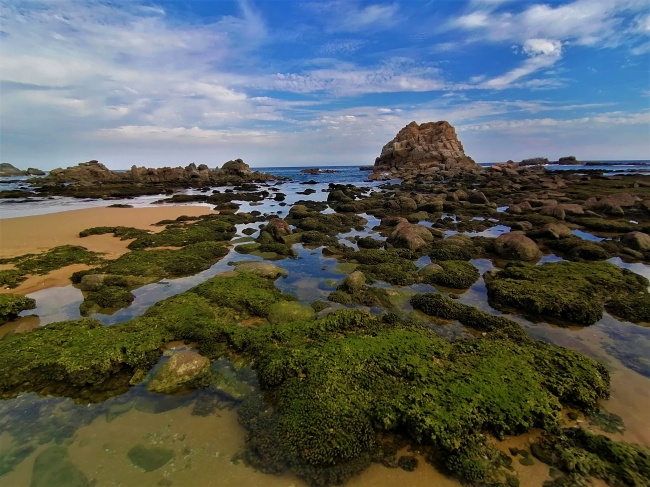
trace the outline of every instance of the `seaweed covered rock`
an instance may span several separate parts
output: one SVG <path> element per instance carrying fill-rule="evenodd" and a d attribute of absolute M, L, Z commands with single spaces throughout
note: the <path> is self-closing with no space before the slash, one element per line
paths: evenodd
<path fill-rule="evenodd" d="M 392 320 L 388 323 L 362 314 L 348 311 L 334 313 L 314 322 L 285 325 L 281 334 L 277 329 L 266 341 L 267 332 L 263 327 L 250 344 L 256 351 L 259 384 L 276 398 L 272 406 L 257 402 L 247 403 L 240 412 L 242 423 L 249 430 L 247 458 L 253 465 L 265 471 L 282 472 L 287 466 L 311 483 L 325 486 L 335 478 L 341 481 L 365 466 L 376 446 L 376 433 L 383 431 L 399 432 L 417 443 L 434 444 L 448 468 L 472 480 L 491 482 L 493 473 L 484 460 L 488 447 L 479 431 L 490 432 L 498 437 L 528 431 L 534 427 L 552 428 L 557 424 L 560 401 L 571 399 L 571 393 L 580 388 L 586 391 L 581 407 L 588 407 L 607 394 L 607 371 L 589 358 L 580 363 L 581 373 L 567 379 L 561 349 L 528 339 L 518 343 L 502 338 L 448 342 L 425 327 Z M 545 376 L 563 380 L 565 390 Z M 546 362 L 540 367 L 540 355 Z"/>
<path fill-rule="evenodd" d="M 272 218 L 264 228 L 263 230 L 269 233 L 275 241 L 283 242 L 283 237 L 285 237 L 292 234 L 292 231 L 288 223 L 284 220 L 280 218 Z"/>
<path fill-rule="evenodd" d="M 165 362 L 147 386 L 148 391 L 166 394 L 172 394 L 206 385 L 209 383 L 210 362 L 208 358 L 202 356 L 194 351 L 188 350 L 184 350 L 175 353 Z"/>
<path fill-rule="evenodd" d="M 555 262 L 536 266 L 520 263 L 508 265 L 503 271 L 486 273 L 485 277 L 489 302 L 497 308 L 514 308 L 528 314 L 578 323 L 584 325 L 591 325 L 602 317 L 603 307 L 608 300 L 647 292 L 648 280 L 640 275 L 606 262 L 600 262 L 587 264 L 575 262 Z"/>
<path fill-rule="evenodd" d="M 184 224 L 178 223 L 168 225 L 163 231 L 153 234 L 142 235 L 128 245 L 128 249 L 135 250 L 148 248 L 172 246 L 173 247 L 181 247 L 202 242 L 207 242 L 228 241 L 236 235 L 236 228 L 234 224 L 224 216 L 219 215 L 206 218 Z"/>
<path fill-rule="evenodd" d="M 295 321 L 308 321 L 314 318 L 315 312 L 311 306 L 301 304 L 294 301 L 279 301 L 270 306 L 267 318 L 269 322 L 274 324 L 285 323 Z"/>
<path fill-rule="evenodd" d="M 432 234 L 426 226 L 401 222 L 395 228 L 389 240 L 394 246 L 416 250 L 433 241 L 434 239 Z"/>
<path fill-rule="evenodd" d="M 123 287 L 106 285 L 99 288 L 98 290 L 88 293 L 80 307 L 81 316 L 86 316 L 95 310 L 95 308 L 104 309 L 119 309 L 129 306 L 134 301 L 135 297 L 129 290 Z"/>
<path fill-rule="evenodd" d="M 0 294 L 0 325 L 15 318 L 19 315 L 19 313 L 25 310 L 34 309 L 36 306 L 36 300 L 17 294 Z"/>
<path fill-rule="evenodd" d="M 448 260 L 437 263 L 441 270 L 433 270 L 429 269 L 423 276 L 423 282 L 430 284 L 443 286 L 451 288 L 462 289 L 468 288 L 477 281 L 480 276 L 478 269 L 468 262 L 464 261 L 460 261 Z"/>
<path fill-rule="evenodd" d="M 644 446 L 615 441 L 602 435 L 598 435 L 580 428 L 563 429 L 558 435 L 547 435 L 532 446 L 531 450 L 534 456 L 544 462 L 553 466 L 562 473 L 549 484 L 553 487 L 568 485 L 586 485 L 592 477 L 600 478 L 609 485 L 621 486 L 625 485 L 647 487 L 650 483 L 650 450 Z"/>
<path fill-rule="evenodd" d="M 341 285 L 328 296 L 328 300 L 349 306 L 355 305 L 372 306 L 382 305 L 390 308 L 390 300 L 388 294 L 385 289 L 367 286 L 365 275 L 360 271 L 356 270 L 346 277 Z"/>
<path fill-rule="evenodd" d="M 440 261 L 453 260 L 468 261 L 473 257 L 474 247 L 472 240 L 468 237 L 460 235 L 455 235 L 447 239 L 434 241 L 428 248 L 428 254 L 432 261 Z"/>
<path fill-rule="evenodd" d="M 269 279 L 276 279 L 280 277 L 286 277 L 288 274 L 286 270 L 276 265 L 267 262 L 251 261 L 239 261 L 232 263 L 238 271 L 253 274 L 257 276 Z"/>
<path fill-rule="evenodd" d="M 640 293 L 627 296 L 617 296 L 607 302 L 605 307 L 608 312 L 622 319 L 636 323 L 644 322 L 645 323 L 650 323 L 650 294 L 646 293 Z"/>

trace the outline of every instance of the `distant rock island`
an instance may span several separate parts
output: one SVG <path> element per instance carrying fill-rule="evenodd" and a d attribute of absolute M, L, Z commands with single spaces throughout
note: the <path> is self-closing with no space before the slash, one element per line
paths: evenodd
<path fill-rule="evenodd" d="M 568 165 L 582 165 L 583 163 L 577 160 L 576 156 L 564 156 L 566 157 L 561 157 L 556 161 L 549 161 L 549 158 L 539 157 L 531 158 L 522 160 L 517 164 L 520 166 L 547 165 L 549 164 Z"/>
<path fill-rule="evenodd" d="M 300 173 L 310 174 L 314 175 L 323 174 L 331 174 L 340 172 L 341 171 L 331 169 L 310 168 L 306 169 L 300 170 Z"/>
<path fill-rule="evenodd" d="M 17 168 L 11 164 L 7 163 L 0 163 L 0 177 L 30 176 L 41 176 L 45 174 L 45 172 L 41 170 L 34 168 L 29 168 L 26 170 L 21 170 Z"/>
<path fill-rule="evenodd" d="M 414 174 L 431 173 L 439 171 L 451 171 L 455 172 L 467 170 L 473 171 L 480 170 L 480 166 L 472 159 L 465 154 L 463 147 L 456 134 L 454 127 L 446 121 L 430 122 L 419 124 L 413 121 L 400 130 L 392 140 L 383 146 L 380 156 L 376 160 L 374 166 L 376 180 L 378 173 L 388 172 L 397 177 L 407 177 Z"/>

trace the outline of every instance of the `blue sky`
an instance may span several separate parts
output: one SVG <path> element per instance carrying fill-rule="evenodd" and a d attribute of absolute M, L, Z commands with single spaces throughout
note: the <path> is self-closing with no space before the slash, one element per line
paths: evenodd
<path fill-rule="evenodd" d="M 44 0 L 40 1 L 0 1 L 0 161 L 48 169 L 96 158 L 115 170 L 136 165 L 157 166 L 205 163 L 213 167 L 238 156 L 254 167 L 302 165 L 371 165 L 383 146 L 408 122 L 447 120 L 454 125 L 468 155 L 482 163 L 541 156 L 553 158 L 571 154 L 583 159 L 650 159 L 650 8 L 648 0 L 509 1 L 505 0 L 365 1 L 214 0 L 141 2 Z"/>

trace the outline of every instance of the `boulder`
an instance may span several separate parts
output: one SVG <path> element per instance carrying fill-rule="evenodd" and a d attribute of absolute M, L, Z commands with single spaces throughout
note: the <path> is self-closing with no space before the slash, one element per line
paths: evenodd
<path fill-rule="evenodd" d="M 545 237 L 554 239 L 558 239 L 570 237 L 573 235 L 571 229 L 564 224 L 556 223 L 550 223 L 545 225 L 540 229 L 540 233 Z"/>
<path fill-rule="evenodd" d="M 477 204 L 485 204 L 489 203 L 489 201 L 483 192 L 479 191 L 473 191 L 468 195 L 468 199 L 470 203 Z"/>
<path fill-rule="evenodd" d="M 274 240 L 278 241 L 283 242 L 283 237 L 293 234 L 289 224 L 283 219 L 279 218 L 272 218 L 267 224 L 264 230 L 270 233 Z"/>
<path fill-rule="evenodd" d="M 197 352 L 189 350 L 184 350 L 173 354 L 163 365 L 158 371 L 147 387 L 148 391 L 166 394 L 172 394 L 204 385 L 209 382 L 210 362 L 208 358 L 202 356 Z"/>
<path fill-rule="evenodd" d="M 621 238 L 622 243 L 631 248 L 635 250 L 644 251 L 650 251 L 650 235 L 642 232 L 634 231 L 636 232 L 631 232 L 624 235 Z"/>
<path fill-rule="evenodd" d="M 251 173 L 250 167 L 241 159 L 237 159 L 226 162 L 222 167 L 221 170 L 224 174 L 236 176 L 241 177 L 248 177 Z"/>
<path fill-rule="evenodd" d="M 343 282 L 344 286 L 349 289 L 359 289 L 363 287 L 366 283 L 366 278 L 364 274 L 360 271 L 355 271 L 348 275 Z"/>
<path fill-rule="evenodd" d="M 406 223 L 400 223 L 395 228 L 390 238 L 391 243 L 397 247 L 407 248 L 413 250 L 415 250 L 434 240 L 433 236 L 427 227 L 422 225 Z"/>
<path fill-rule="evenodd" d="M 511 232 L 497 237 L 494 242 L 495 251 L 499 257 L 509 260 L 532 261 L 538 260 L 541 256 L 541 252 L 536 243 L 531 239 L 527 237 L 521 232 Z"/>

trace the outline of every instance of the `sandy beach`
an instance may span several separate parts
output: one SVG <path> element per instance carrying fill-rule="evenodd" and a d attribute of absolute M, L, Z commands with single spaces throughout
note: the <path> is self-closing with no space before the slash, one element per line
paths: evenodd
<path fill-rule="evenodd" d="M 214 213 L 212 209 L 206 206 L 170 206 L 168 207 L 136 208 L 92 208 L 42 215 L 4 219 L 0 219 L 0 258 L 7 258 L 30 253 L 39 253 L 61 245 L 80 245 L 92 251 L 103 253 L 105 258 L 114 259 L 127 252 L 127 246 L 130 240 L 123 241 L 110 235 L 95 235 L 83 238 L 79 238 L 79 231 L 96 226 L 125 226 L 151 230 L 157 232 L 165 228 L 152 225 L 164 219 L 174 219 L 182 215 L 195 216 Z M 25 294 L 51 287 L 66 285 L 70 283 L 68 277 L 75 271 L 85 268 L 82 264 L 64 268 L 43 276 L 32 276 L 12 290 L 0 290 L 0 292 L 9 292 Z M 7 268 L 12 266 L 1 266 Z"/>

